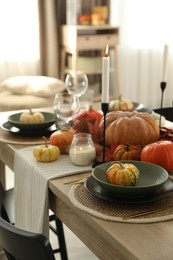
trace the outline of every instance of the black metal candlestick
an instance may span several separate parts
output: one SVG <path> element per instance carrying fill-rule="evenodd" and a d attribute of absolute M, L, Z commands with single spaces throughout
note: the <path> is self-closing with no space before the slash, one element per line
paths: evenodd
<path fill-rule="evenodd" d="M 103 114 L 104 118 L 104 122 L 103 135 L 103 164 L 105 161 L 105 146 L 106 148 L 105 139 L 106 125 L 106 115 L 109 109 L 109 103 L 101 103 L 101 107 Z"/>
<path fill-rule="evenodd" d="M 168 82 L 163 82 L 163 80 L 160 84 L 161 92 L 161 99 L 160 110 L 160 114 L 159 125 L 161 128 L 161 119 L 163 112 L 162 114 L 163 104 L 164 90 L 165 90 L 167 83 Z"/>

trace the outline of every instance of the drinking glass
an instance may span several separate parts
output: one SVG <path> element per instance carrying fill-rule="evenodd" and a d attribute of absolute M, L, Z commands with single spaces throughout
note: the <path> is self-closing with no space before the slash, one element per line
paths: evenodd
<path fill-rule="evenodd" d="M 56 122 L 57 126 L 60 126 L 61 130 L 63 128 L 69 129 L 71 127 L 71 123 L 73 119 L 78 113 L 80 109 L 80 104 L 79 99 L 77 96 L 73 96 L 67 93 L 59 93 L 55 95 L 54 104 L 53 106 L 55 115 L 56 115 Z M 60 124 L 58 125 L 58 120 Z"/>
<path fill-rule="evenodd" d="M 85 93 L 88 88 L 88 78 L 86 74 L 82 73 L 68 73 L 65 79 L 65 83 L 66 89 L 70 95 L 76 96 L 80 97 L 81 96 Z"/>

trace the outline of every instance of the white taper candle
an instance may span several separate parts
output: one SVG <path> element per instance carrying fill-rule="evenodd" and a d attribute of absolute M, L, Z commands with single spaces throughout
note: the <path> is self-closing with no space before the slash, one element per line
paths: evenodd
<path fill-rule="evenodd" d="M 169 48 L 167 44 L 165 44 L 164 47 L 163 61 L 163 65 L 162 78 L 162 82 L 167 82 L 167 78 L 168 64 L 168 50 Z"/>
<path fill-rule="evenodd" d="M 110 74 L 109 76 L 110 70 L 110 58 L 108 54 L 109 49 L 107 44 L 105 52 L 105 56 L 102 59 L 102 103 L 109 103 L 109 80 Z"/>

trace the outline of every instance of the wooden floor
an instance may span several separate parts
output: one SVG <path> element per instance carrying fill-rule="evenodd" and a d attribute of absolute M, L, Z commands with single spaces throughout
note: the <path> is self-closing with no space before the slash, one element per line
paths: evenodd
<path fill-rule="evenodd" d="M 64 227 L 66 242 L 69 260 L 96 260 L 98 259 L 81 241 L 64 225 Z M 14 183 L 14 176 L 12 172 L 7 168 L 6 173 L 7 171 L 6 178 L 7 188 L 9 188 L 13 187 Z M 57 246 L 57 240 L 55 235 L 51 232 L 50 235 L 50 241 L 53 248 Z M 4 254 L 3 256 L 1 253 L 0 258 L 0 260 L 5 260 L 7 259 Z M 61 260 L 60 256 L 58 253 L 56 256 L 56 260 Z"/>

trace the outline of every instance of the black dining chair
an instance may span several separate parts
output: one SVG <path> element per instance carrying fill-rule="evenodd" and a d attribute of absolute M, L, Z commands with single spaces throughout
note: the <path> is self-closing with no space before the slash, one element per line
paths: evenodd
<path fill-rule="evenodd" d="M 42 235 L 33 233 L 33 232 L 24 231 L 21 229 L 17 228 L 13 225 L 14 223 L 14 201 L 13 197 L 14 189 L 11 189 L 5 192 L 1 183 L 0 184 L 0 207 L 1 211 L 0 220 L 0 243 L 5 250 L 6 254 L 8 254 L 8 249 L 11 250 L 11 247 L 6 247 L 8 243 L 5 241 L 13 241 L 13 238 L 19 245 L 15 247 L 24 251 L 21 255 L 27 251 L 22 249 L 22 245 L 24 249 L 26 244 L 29 249 L 29 245 L 30 247 L 29 251 L 36 247 L 37 243 L 43 245 L 40 245 L 40 250 L 44 253 L 44 250 L 41 249 L 44 245 L 48 245 L 48 248 L 44 249 L 47 251 L 44 258 L 41 257 L 41 255 L 37 258 L 37 253 L 33 253 L 33 258 L 18 258 L 20 259 L 47 259 L 56 259 L 54 258 L 46 258 L 52 250 L 53 254 L 60 253 L 62 260 L 68 260 L 68 257 L 66 247 L 64 232 L 62 222 L 53 214 L 49 216 L 50 225 L 50 229 L 54 232 L 57 237 L 59 246 L 58 248 L 54 249 L 51 248 L 50 243 L 48 239 Z M 21 244 L 20 240 L 23 235 L 23 241 L 26 241 Z M 50 223 L 55 222 L 55 227 Z M 17 259 L 12 257 L 8 259 Z M 38 242 L 31 242 L 36 240 Z M 12 242 L 12 248 L 14 243 Z M 29 243 L 27 244 L 27 240 Z M 30 254 L 27 255 L 31 255 L 31 251 Z M 2 244 L 1 242 L 2 239 Z"/>
<path fill-rule="evenodd" d="M 173 122 L 173 107 L 165 107 L 163 108 L 157 108 L 153 110 L 155 112 L 163 116 L 168 120 L 172 122 Z"/>
<path fill-rule="evenodd" d="M 53 251 L 51 245 L 49 241 L 46 237 L 41 234 L 38 234 L 31 232 L 26 231 L 18 228 L 4 220 L 1 216 L 0 219 L 0 243 L 4 250 L 8 260 L 39 260 L 37 259 L 45 260 L 55 260 L 54 252 Z"/>

